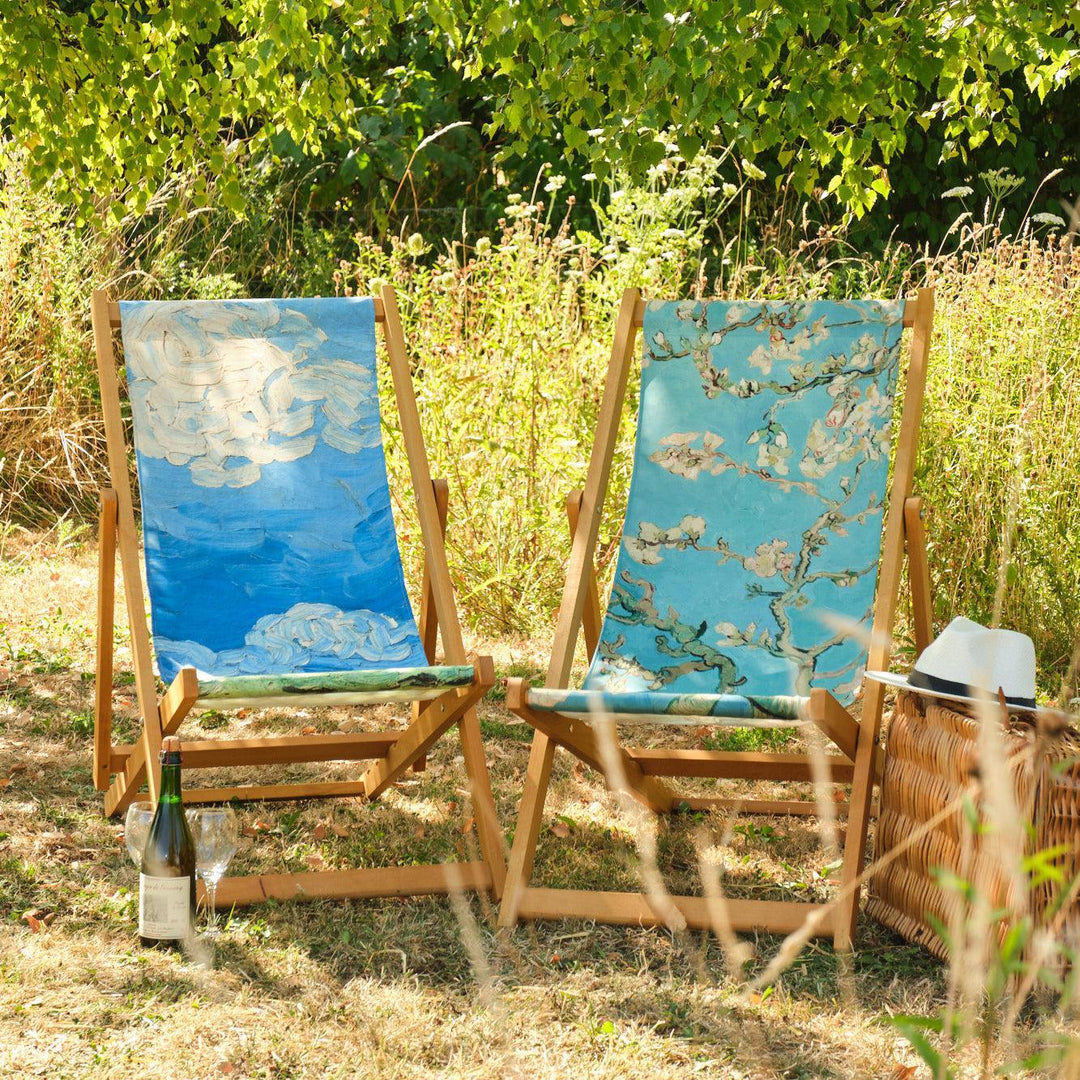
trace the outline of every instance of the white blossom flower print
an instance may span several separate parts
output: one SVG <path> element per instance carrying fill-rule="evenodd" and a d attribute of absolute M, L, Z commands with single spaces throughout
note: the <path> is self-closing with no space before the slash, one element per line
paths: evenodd
<path fill-rule="evenodd" d="M 778 538 L 758 545 L 753 556 L 742 559 L 743 567 L 762 578 L 770 578 L 790 571 L 795 565 L 795 554 L 787 550 L 789 542 Z"/>

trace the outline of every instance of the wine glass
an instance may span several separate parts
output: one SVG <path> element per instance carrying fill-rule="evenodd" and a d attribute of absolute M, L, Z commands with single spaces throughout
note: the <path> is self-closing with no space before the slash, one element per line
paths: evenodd
<path fill-rule="evenodd" d="M 206 933 L 209 937 L 219 933 L 216 916 L 216 888 L 237 848 L 238 832 L 236 816 L 230 807 L 200 807 L 186 810 L 187 819 L 196 850 L 196 874 L 204 880 L 208 908 L 208 921 Z"/>
<path fill-rule="evenodd" d="M 126 814 L 124 832 L 125 844 L 130 857 L 138 870 L 141 872 L 142 859 L 155 811 L 154 803 L 146 801 L 138 801 L 130 804 Z"/>

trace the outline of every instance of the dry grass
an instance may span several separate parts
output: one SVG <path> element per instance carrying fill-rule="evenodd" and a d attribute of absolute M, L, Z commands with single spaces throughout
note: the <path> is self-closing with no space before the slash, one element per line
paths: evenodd
<path fill-rule="evenodd" d="M 744 994 L 711 935 L 602 927 L 580 922 L 536 924 L 501 937 L 486 899 L 398 901 L 269 905 L 235 914 L 211 964 L 143 951 L 135 942 L 133 877 L 117 823 L 104 820 L 89 770 L 94 553 L 57 532 L 7 536 L 0 575 L 0 767 L 0 901 L 7 929 L 0 937 L 0 1075 L 125 1077 L 135 1071 L 168 1077 L 517 1076 L 913 1077 L 926 1075 L 907 1041 L 882 1019 L 891 1014 L 931 1014 L 948 1000 L 945 968 L 864 917 L 852 970 L 845 975 L 828 943 L 809 944 L 766 993 Z M 365 808 L 352 800 L 245 806 L 241 820 L 270 826 L 243 841 L 237 868 L 359 865 L 452 858 L 474 846 L 454 738 L 442 741 L 425 772 L 400 784 L 379 804 Z M 703 828 L 720 854 L 726 893 L 759 896 L 829 895 L 813 829 L 784 819 L 672 821 L 659 829 L 660 860 L 673 887 L 697 888 L 699 836 Z M 636 879 L 633 828 L 595 776 L 559 756 L 537 868 L 543 881 L 578 885 Z M 528 746 L 498 700 L 481 709 L 499 816 L 508 829 L 513 822 Z M 494 653 L 501 671 L 533 672 L 541 663 L 547 642 L 473 641 Z M 188 723 L 192 733 L 286 729 L 282 712 L 252 713 L 238 720 L 205 713 Z M 746 977 L 761 972 L 781 946 L 778 938 L 752 935 Z M 340 710 L 313 721 L 327 729 L 385 721 L 385 715 Z M 117 679 L 118 727 L 135 730 L 130 676 Z M 1025 1019 L 1018 1029 L 1019 1047 L 1032 1046 L 1048 1029 Z M 54 916 L 37 934 L 20 916 L 33 907 Z M 976 1067 L 975 1046 L 953 1059 Z M 998 1065 L 1007 1051 L 994 1045 L 990 1063 Z M 118 631 L 120 667 L 128 660 Z"/>

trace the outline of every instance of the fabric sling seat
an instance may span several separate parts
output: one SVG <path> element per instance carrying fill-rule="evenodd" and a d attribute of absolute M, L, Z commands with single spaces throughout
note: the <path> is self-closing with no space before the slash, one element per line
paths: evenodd
<path fill-rule="evenodd" d="M 147 782 L 152 801 L 157 795 L 157 754 L 162 736 L 176 731 L 191 708 L 306 707 L 412 702 L 412 721 L 404 731 L 185 741 L 185 766 L 196 768 L 339 760 L 372 762 L 357 780 L 185 789 L 185 802 L 347 795 L 375 798 L 411 768 L 422 768 L 428 748 L 454 723 L 459 727 L 483 859 L 467 864 L 224 879 L 219 896 L 227 904 L 274 897 L 400 895 L 478 886 L 499 895 L 505 868 L 474 705 L 494 680 L 492 661 L 464 653 L 443 544 L 447 502 L 446 484 L 430 479 L 394 292 L 387 287 L 379 298 L 109 303 L 103 292 L 94 293 L 93 313 L 113 487 L 102 494 L 95 778 L 109 814 L 121 813 Z M 406 592 L 382 444 L 376 358 L 376 323 L 382 323 L 426 559 L 418 624 Z M 118 546 L 126 591 L 142 732 L 131 745 L 114 746 L 111 729 L 113 562 Z M 138 563 L 138 550 L 112 339 L 115 327 L 121 330 L 141 500 L 142 529 L 156 669 L 169 689 L 157 700 Z M 436 634 L 441 634 L 446 662 L 435 663 Z"/>
<path fill-rule="evenodd" d="M 812 723 L 842 751 L 825 760 L 833 781 L 852 784 L 841 903 L 817 914 L 818 931 L 847 945 L 853 929 L 872 787 L 877 770 L 882 696 L 875 683 L 862 684 L 868 660 L 887 659 L 906 537 L 919 646 L 929 639 L 929 605 L 920 502 L 910 494 L 933 304 L 932 290 L 923 290 L 915 302 L 851 301 L 728 302 L 712 301 L 645 301 L 632 289 L 623 298 L 586 488 L 568 501 L 574 543 L 546 685 L 537 689 L 511 679 L 506 703 L 536 730 L 510 865 L 501 921 L 571 915 L 617 922 L 664 922 L 649 896 L 536 888 L 529 881 L 554 748 L 559 746 L 606 772 L 611 757 L 595 727 L 600 718 L 612 721 L 621 784 L 654 811 L 670 811 L 685 803 L 659 776 L 810 780 L 809 755 L 625 748 L 616 732 L 625 725 L 662 724 L 781 727 Z M 633 469 L 611 595 L 603 619 L 592 564 L 636 328 L 642 328 L 642 368 Z M 801 924 L 814 905 L 730 900 L 731 925 L 788 931 Z M 891 495 L 887 495 L 892 423 L 904 325 L 915 327 Z M 567 686 L 579 629 L 583 629 L 590 664 L 580 689 Z M 672 897 L 687 922 L 708 927 L 712 921 L 703 898 Z M 769 804 L 768 808 L 803 813 L 815 804 Z M 694 807 L 731 804 L 731 799 L 694 799 Z"/>

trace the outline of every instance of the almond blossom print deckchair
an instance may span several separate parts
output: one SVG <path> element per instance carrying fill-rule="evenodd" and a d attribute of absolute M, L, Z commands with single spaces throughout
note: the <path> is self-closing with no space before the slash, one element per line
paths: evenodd
<path fill-rule="evenodd" d="M 877 747 L 883 702 L 881 684 L 863 681 L 863 670 L 887 664 L 906 539 L 917 648 L 930 638 L 929 588 L 920 501 L 911 494 L 933 308 L 933 291 L 921 290 L 916 301 L 643 302 L 635 289 L 624 294 L 586 486 L 568 500 L 573 544 L 546 684 L 539 689 L 511 679 L 506 703 L 535 729 L 500 921 L 573 916 L 617 923 L 713 925 L 706 898 L 547 888 L 530 883 L 555 748 L 565 748 L 656 812 L 737 805 L 749 813 L 808 813 L 815 802 L 684 798 L 659 777 L 812 780 L 809 754 L 625 747 L 623 735 L 636 724 L 780 726 L 812 722 L 837 746 L 825 759 L 831 783 L 852 785 L 839 899 L 832 905 L 738 899 L 725 902 L 731 928 L 791 932 L 813 913 L 816 931 L 847 947 L 853 934 L 873 784 L 880 767 Z M 644 342 L 632 480 L 610 598 L 601 624 L 594 560 L 598 531 L 637 328 Z M 903 327 L 913 328 L 890 494 L 887 486 Z M 579 688 L 568 686 L 577 637 L 582 625 L 590 666 Z"/>
<path fill-rule="evenodd" d="M 465 655 L 444 549 L 448 489 L 429 472 L 394 291 L 385 287 L 380 298 L 109 303 L 104 292 L 94 292 L 92 310 L 112 483 L 102 492 L 94 774 L 109 815 L 122 812 L 145 784 L 156 801 L 160 739 L 177 731 L 190 709 L 412 702 L 412 720 L 406 730 L 184 742 L 185 769 L 330 761 L 369 761 L 357 780 L 186 789 L 185 802 L 352 796 L 375 799 L 412 767 L 421 768 L 428 749 L 456 723 L 473 799 L 481 859 L 455 864 L 225 878 L 218 902 L 238 905 L 266 898 L 408 895 L 469 888 L 500 894 L 506 868 L 474 705 L 494 680 L 491 659 Z M 382 327 L 426 556 L 418 624 L 406 593 L 382 445 L 376 371 L 376 323 Z M 119 549 L 142 731 L 132 744 L 114 745 L 111 723 L 115 552 Z M 147 623 L 112 332 L 121 331 L 136 456 L 152 633 Z M 155 686 L 154 659 L 166 689 L 160 699 Z M 443 642 L 444 663 L 435 664 L 436 633 Z"/>

